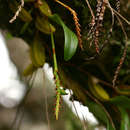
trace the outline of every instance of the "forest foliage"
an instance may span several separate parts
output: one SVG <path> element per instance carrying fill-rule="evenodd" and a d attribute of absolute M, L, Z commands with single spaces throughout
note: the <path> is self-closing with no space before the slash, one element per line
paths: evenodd
<path fill-rule="evenodd" d="M 90 111 L 94 114 L 97 119 L 107 127 L 107 130 L 130 130 L 130 42 L 129 38 L 130 34 L 130 4 L 129 0 L 73 0 L 69 1 L 61 0 L 20 0 L 22 1 L 14 0 L 1 0 L 0 3 L 0 23 L 0 27 L 4 29 L 8 29 L 12 35 L 23 38 L 30 46 L 30 57 L 32 62 L 23 73 L 26 76 L 31 74 L 36 70 L 41 67 L 47 62 L 53 66 L 56 88 L 56 103 L 55 110 L 56 120 L 59 117 L 60 105 L 62 105 L 60 100 L 62 95 L 66 94 L 65 89 L 67 88 L 73 91 L 72 99 L 77 100 L 89 108 Z"/>

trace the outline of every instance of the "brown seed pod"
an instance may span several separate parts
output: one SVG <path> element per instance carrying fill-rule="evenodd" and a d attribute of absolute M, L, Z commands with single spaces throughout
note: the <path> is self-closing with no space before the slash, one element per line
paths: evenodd
<path fill-rule="evenodd" d="M 106 7 L 106 1 L 104 0 L 99 0 L 97 4 L 97 8 L 96 13 L 95 22 L 93 18 L 93 20 L 92 23 L 93 21 L 91 29 L 92 34 L 92 38 L 95 39 L 93 41 L 95 45 L 96 51 L 98 54 L 99 52 L 99 35 L 100 31 L 99 30 L 101 29 L 103 20 L 104 19 L 104 15 Z"/>

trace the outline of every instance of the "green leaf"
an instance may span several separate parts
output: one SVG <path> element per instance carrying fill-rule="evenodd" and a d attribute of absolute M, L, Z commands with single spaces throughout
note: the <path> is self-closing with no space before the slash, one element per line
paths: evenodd
<path fill-rule="evenodd" d="M 55 32 L 55 27 L 51 24 L 49 23 L 48 19 L 47 19 L 44 17 L 37 16 L 35 23 L 36 28 L 40 31 L 46 34 L 52 34 L 50 33 Z"/>
<path fill-rule="evenodd" d="M 107 130 L 115 130 L 115 128 L 113 128 L 113 127 L 107 116 L 106 112 L 104 110 L 101 105 L 97 104 L 94 102 L 89 102 L 87 105 L 91 113 L 92 112 L 95 116 L 97 118 L 105 124 L 107 125 Z"/>
<path fill-rule="evenodd" d="M 49 6 L 45 0 L 40 1 L 42 2 L 42 5 L 39 5 L 38 8 L 43 15 L 47 16 L 51 16 L 52 14 L 51 10 Z"/>
<path fill-rule="evenodd" d="M 111 123 L 108 121 L 107 124 L 107 130 L 115 130 L 115 128 L 113 128 Z"/>
<path fill-rule="evenodd" d="M 109 102 L 115 105 L 122 106 L 124 108 L 130 108 L 130 98 L 129 98 L 125 96 L 117 96 L 113 98 L 112 98 L 108 101 L 111 101 Z"/>
<path fill-rule="evenodd" d="M 62 26 L 62 27 L 64 31 L 65 42 L 64 47 L 64 58 L 66 61 L 70 60 L 75 53 L 78 45 L 78 39 L 74 32 L 73 32 L 68 28 L 57 14 L 55 14 L 49 17 L 51 19 L 61 26 Z"/>
<path fill-rule="evenodd" d="M 100 120 L 104 123 L 107 124 L 108 120 L 107 116 L 102 107 L 99 105 L 93 102 L 89 102 L 91 103 L 88 103 L 89 110 Z"/>
<path fill-rule="evenodd" d="M 128 115 L 125 109 L 122 108 L 124 107 L 118 107 L 121 113 L 121 123 L 120 130 L 130 130 L 130 120 Z"/>

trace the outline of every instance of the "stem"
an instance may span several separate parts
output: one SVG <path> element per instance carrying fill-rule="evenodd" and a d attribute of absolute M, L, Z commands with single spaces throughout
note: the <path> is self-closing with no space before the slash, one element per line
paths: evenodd
<path fill-rule="evenodd" d="M 54 71 L 56 71 L 57 73 L 58 70 L 56 57 L 55 49 L 54 38 L 53 33 L 51 33 L 51 37 L 52 49 L 53 53 L 54 65 Z"/>
<path fill-rule="evenodd" d="M 58 120 L 59 113 L 60 107 L 61 92 L 61 87 L 60 89 L 61 86 L 59 77 L 58 73 L 58 69 L 56 57 L 55 49 L 54 38 L 53 33 L 51 33 L 51 40 L 53 53 L 54 67 L 54 73 L 56 88 L 56 101 L 55 112 L 56 120 Z"/>

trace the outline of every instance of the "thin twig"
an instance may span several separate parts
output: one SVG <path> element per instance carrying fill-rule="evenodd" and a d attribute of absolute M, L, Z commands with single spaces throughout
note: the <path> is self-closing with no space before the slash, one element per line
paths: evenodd
<path fill-rule="evenodd" d="M 125 36 L 126 41 L 128 41 L 128 37 L 123 25 L 123 24 L 118 16 L 116 15 L 117 18 L 119 22 L 123 32 Z"/>
<path fill-rule="evenodd" d="M 113 12 L 116 14 L 122 19 L 129 25 L 130 25 L 130 21 L 127 20 L 127 19 L 114 9 L 112 7 Z"/>
<path fill-rule="evenodd" d="M 113 27 L 114 23 L 114 13 L 112 8 L 108 0 L 107 0 L 107 4 L 111 11 L 112 17 L 112 22 L 111 29 Z"/>
<path fill-rule="evenodd" d="M 21 3 L 18 7 L 18 9 L 15 14 L 11 19 L 9 22 L 12 23 L 14 22 L 21 11 L 23 6 L 24 6 L 24 0 L 21 0 Z"/>
<path fill-rule="evenodd" d="M 90 11 L 93 18 L 94 20 L 95 18 L 95 16 L 92 9 L 88 0 L 86 0 L 86 2 Z"/>
<path fill-rule="evenodd" d="M 123 25 L 119 17 L 116 15 L 117 18 L 119 22 L 123 32 L 125 36 L 126 41 L 125 46 L 122 57 L 121 58 L 118 66 L 115 72 L 114 77 L 112 82 L 113 84 L 113 88 L 115 85 L 116 81 L 119 74 L 119 72 L 124 62 L 126 56 L 128 44 L 127 43 L 128 38 Z"/>

